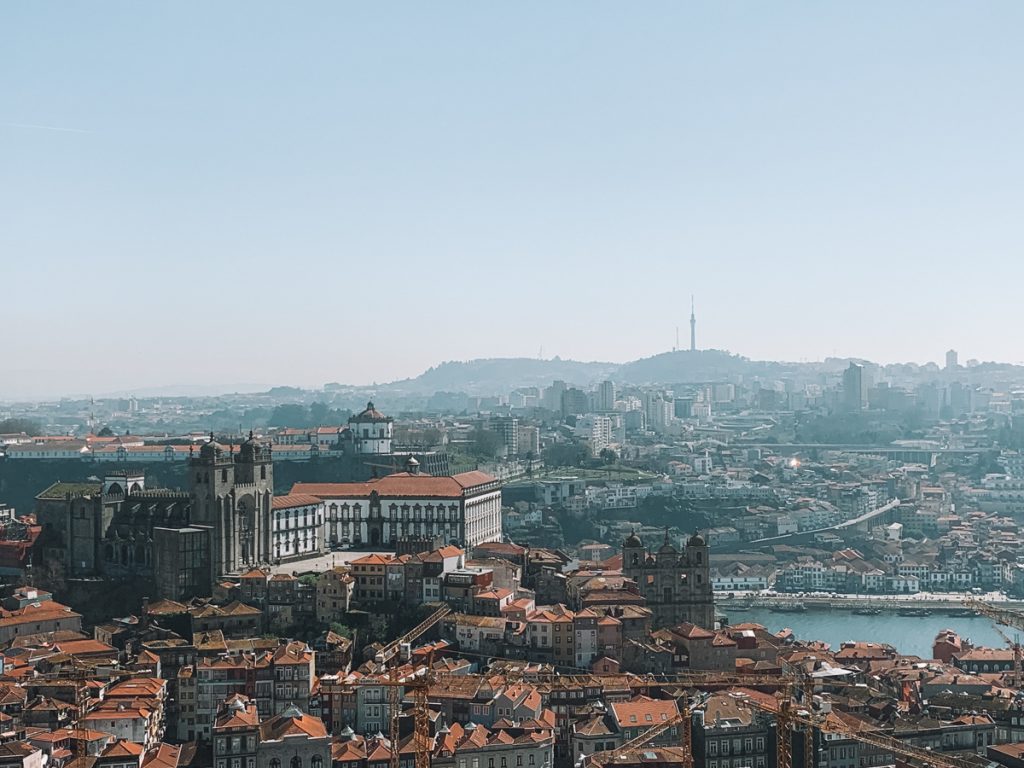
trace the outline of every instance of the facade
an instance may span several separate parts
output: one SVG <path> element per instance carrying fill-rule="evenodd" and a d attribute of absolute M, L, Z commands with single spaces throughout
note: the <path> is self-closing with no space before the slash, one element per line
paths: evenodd
<path fill-rule="evenodd" d="M 272 499 L 271 544 L 273 556 L 276 561 L 314 557 L 323 552 L 324 508 L 323 502 L 315 496 L 292 494 Z"/>
<path fill-rule="evenodd" d="M 483 542 L 501 541 L 501 500 L 500 481 L 484 472 L 473 471 L 445 477 L 437 477 L 421 473 L 417 460 L 410 458 L 406 465 L 408 471 L 357 483 L 296 483 L 291 493 L 314 496 L 323 501 L 326 511 L 328 541 L 377 545 L 396 545 L 401 537 L 414 536 L 440 537 L 446 543 L 467 548 Z"/>
<path fill-rule="evenodd" d="M 378 412 L 371 401 L 361 413 L 352 416 L 349 420 L 349 427 L 354 453 L 358 455 L 386 455 L 392 453 L 393 430 L 393 419 Z"/>
<path fill-rule="evenodd" d="M 211 526 L 212 571 L 217 575 L 241 572 L 251 565 L 268 562 L 275 556 L 272 547 L 273 468 L 270 446 L 259 443 L 250 432 L 249 439 L 242 444 L 236 456 L 233 449 L 229 451 L 211 439 L 190 462 L 191 506 L 191 524 Z"/>
<path fill-rule="evenodd" d="M 633 534 L 623 543 L 623 574 L 635 581 L 653 615 L 653 622 L 656 627 L 674 626 L 686 622 L 705 628 L 713 628 L 715 619 L 714 602 L 709 562 L 709 549 L 702 537 L 695 533 L 688 541 L 682 553 L 678 552 L 669 542 L 666 530 L 665 542 L 656 554 L 647 551 L 639 537 Z"/>

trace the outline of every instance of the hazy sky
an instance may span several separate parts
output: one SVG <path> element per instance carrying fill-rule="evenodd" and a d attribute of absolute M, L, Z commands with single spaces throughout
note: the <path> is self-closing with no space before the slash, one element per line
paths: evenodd
<path fill-rule="evenodd" d="M 881 360 L 938 360 L 951 345 L 965 358 L 1024 360 L 1020 347 L 1024 176 L 1024 5 L 1019 2 L 680 3 L 522 2 L 509 3 L 129 2 L 61 3 L 27 0 L 0 4 L 0 254 L 3 330 L 0 336 L 0 396 L 119 390 L 174 384 L 366 383 L 404 377 L 446 359 L 543 355 L 621 361 L 669 349 L 678 323 L 685 344 L 690 293 L 697 294 L 699 343 L 759 358 L 816 359 L 837 353 Z"/>

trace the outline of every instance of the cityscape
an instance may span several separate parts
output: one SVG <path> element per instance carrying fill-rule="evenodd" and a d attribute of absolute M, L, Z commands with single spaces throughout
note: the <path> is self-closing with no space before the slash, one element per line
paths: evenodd
<path fill-rule="evenodd" d="M 637 765 L 775 766 L 786 760 L 832 766 L 1007 764 L 1021 739 L 1022 656 L 1016 633 L 1024 629 L 1024 453 L 1020 451 L 1024 369 L 943 355 L 943 364 L 890 366 L 838 358 L 813 365 L 762 363 L 701 347 L 693 313 L 690 345 L 632 365 L 668 371 L 670 384 L 635 384 L 627 365 L 615 370 L 579 367 L 580 378 L 478 391 L 484 369 L 565 369 L 566 361 L 473 360 L 452 371 L 451 390 L 427 394 L 413 386 L 290 388 L 217 397 L 70 398 L 4 404 L 0 482 L 5 494 L 0 560 L 8 594 L 1 619 L 9 754 L 63 767 L 88 757 L 100 765 L 270 765 L 402 766 Z"/>
<path fill-rule="evenodd" d="M 1024 768 L 1024 360 L 1018 339 L 1024 204 L 1024 5 L 1003 0 L 880 3 L 530 2 L 245 0 L 64 3 L 0 2 L 0 308 L 0 768 Z"/>

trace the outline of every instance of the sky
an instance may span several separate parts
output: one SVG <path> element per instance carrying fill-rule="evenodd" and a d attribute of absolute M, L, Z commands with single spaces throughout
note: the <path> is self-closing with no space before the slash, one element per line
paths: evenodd
<path fill-rule="evenodd" d="M 698 346 L 725 349 L 757 359 L 814 360 L 837 354 L 886 362 L 939 360 L 951 346 L 965 359 L 1019 361 L 1020 288 L 1024 282 L 1024 46 L 1019 45 L 1024 5 L 1018 2 L 697 3 L 543 2 L 127 2 L 66 3 L 28 0 L 0 3 L 0 398 L 184 385 L 221 386 L 382 382 L 414 375 L 444 360 L 515 356 L 627 361 L 671 349 L 677 325 L 686 344 L 691 293 L 697 298 Z"/>

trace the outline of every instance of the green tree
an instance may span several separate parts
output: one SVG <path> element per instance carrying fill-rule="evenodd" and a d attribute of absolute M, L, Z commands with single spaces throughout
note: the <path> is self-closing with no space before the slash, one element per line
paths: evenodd
<path fill-rule="evenodd" d="M 338 622 L 332 622 L 328 625 L 331 631 L 343 637 L 351 639 L 352 637 L 352 630 L 347 626 Z"/>
<path fill-rule="evenodd" d="M 104 426 L 97 434 L 98 437 L 113 437 L 114 433 L 112 429 L 108 426 Z"/>
<path fill-rule="evenodd" d="M 478 457 L 487 459 L 499 457 L 504 446 L 500 435 L 495 432 L 487 430 L 477 429 L 472 433 L 471 440 L 471 449 L 473 454 Z"/>
<path fill-rule="evenodd" d="M 19 433 L 23 432 L 29 435 L 38 435 L 42 433 L 42 426 L 40 422 L 29 418 L 9 418 L 0 421 L 0 434 L 4 434 Z"/>

